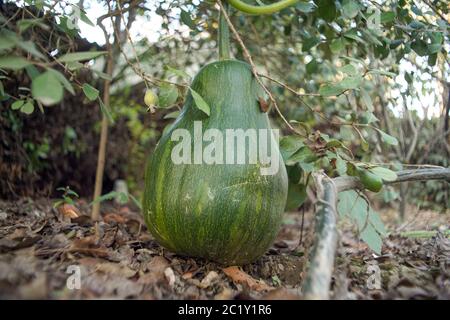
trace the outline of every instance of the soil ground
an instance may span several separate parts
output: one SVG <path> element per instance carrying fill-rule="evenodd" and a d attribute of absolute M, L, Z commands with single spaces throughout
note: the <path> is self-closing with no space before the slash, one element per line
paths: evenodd
<path fill-rule="evenodd" d="M 167 299 L 301 299 L 301 287 L 306 271 L 308 251 L 313 242 L 314 218 L 311 212 L 306 212 L 301 233 L 301 212 L 286 214 L 278 239 L 265 255 L 252 264 L 241 267 L 226 267 L 202 260 L 179 256 L 165 250 L 156 243 L 147 231 L 140 214 L 132 208 L 111 203 L 102 205 L 102 221 L 94 224 L 88 216 L 90 209 L 84 201 L 80 200 L 73 206 L 55 209 L 52 201 L 46 199 L 38 200 L 23 199 L 15 202 L 0 202 L 0 299 L 96 299 L 100 298 Z M 377 257 L 357 236 L 350 223 L 340 222 L 340 243 L 332 282 L 332 297 L 336 299 L 450 299 L 450 240 L 438 231 L 435 236 L 423 238 L 401 237 L 399 231 L 416 230 L 442 230 L 449 227 L 448 215 L 411 208 L 408 221 L 401 225 L 392 223 L 396 218 L 396 210 L 383 210 L 382 215 L 391 233 L 384 241 L 382 255 Z M 302 232 L 302 242 L 298 243 Z"/>

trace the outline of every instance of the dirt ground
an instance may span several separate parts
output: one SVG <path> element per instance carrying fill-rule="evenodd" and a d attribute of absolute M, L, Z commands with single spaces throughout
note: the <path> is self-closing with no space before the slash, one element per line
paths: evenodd
<path fill-rule="evenodd" d="M 202 260 L 179 256 L 165 250 L 154 241 L 147 231 L 139 213 L 129 207 L 110 204 L 103 205 L 102 221 L 96 224 L 87 216 L 91 209 L 81 199 L 75 207 L 53 208 L 53 201 L 23 199 L 16 202 L 0 202 L 0 299 L 92 299 L 105 298 L 122 299 L 126 298 L 139 299 L 301 299 L 301 288 L 306 269 L 307 258 L 313 239 L 314 220 L 311 212 L 305 214 L 303 233 L 301 231 L 301 213 L 286 214 L 281 232 L 272 248 L 261 258 L 252 264 L 241 267 L 226 267 Z M 377 257 L 363 242 L 357 240 L 352 226 L 344 221 L 340 223 L 340 241 L 332 285 L 332 297 L 336 299 L 450 299 L 450 239 L 438 232 L 436 236 L 421 238 L 402 237 L 399 233 L 409 230 L 443 230 L 449 227 L 448 215 L 411 208 L 408 221 L 401 225 L 388 223 L 395 220 L 395 210 L 381 211 L 391 233 L 384 241 L 382 255 Z M 302 233 L 302 243 L 298 243 Z"/>

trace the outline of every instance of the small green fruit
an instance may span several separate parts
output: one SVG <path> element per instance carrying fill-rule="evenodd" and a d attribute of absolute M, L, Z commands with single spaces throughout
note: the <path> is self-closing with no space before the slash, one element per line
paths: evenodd
<path fill-rule="evenodd" d="M 147 88 L 144 98 L 144 103 L 150 108 L 156 107 L 154 106 L 158 104 L 158 97 L 152 90 L 148 89 Z"/>

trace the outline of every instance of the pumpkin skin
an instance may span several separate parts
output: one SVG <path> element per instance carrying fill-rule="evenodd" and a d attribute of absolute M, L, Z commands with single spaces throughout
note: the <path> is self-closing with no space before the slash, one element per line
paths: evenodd
<path fill-rule="evenodd" d="M 202 121 L 203 134 L 209 128 L 219 129 L 225 138 L 225 129 L 270 129 L 268 115 L 260 111 L 258 96 L 262 96 L 262 89 L 256 81 L 248 64 L 234 60 L 225 60 L 209 64 L 202 68 L 194 80 L 191 87 L 210 105 L 210 117 L 197 108 L 191 94 L 188 94 L 183 110 L 175 121 L 162 135 L 147 166 L 143 206 L 143 212 L 148 228 L 157 241 L 166 248 L 179 254 L 209 259 L 226 265 L 238 265 L 250 263 L 265 253 L 274 240 L 279 230 L 287 196 L 288 180 L 284 163 L 272 134 L 268 137 L 275 146 L 279 161 L 277 174 L 271 175 L 260 175 L 261 164 L 217 164 L 174 164 L 171 159 L 172 150 L 179 141 L 171 141 L 171 135 L 174 130 L 180 128 L 188 130 L 194 141 L 194 121 Z M 203 142 L 203 148 L 211 142 Z M 248 156 L 249 149 L 247 144 L 246 151 Z"/>

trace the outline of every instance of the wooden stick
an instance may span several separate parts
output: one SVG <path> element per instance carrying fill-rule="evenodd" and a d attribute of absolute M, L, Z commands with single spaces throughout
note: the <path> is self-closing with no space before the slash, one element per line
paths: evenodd
<path fill-rule="evenodd" d="M 316 181 L 318 186 L 318 203 L 316 211 L 316 239 L 312 251 L 310 262 L 302 291 L 305 299 L 329 299 L 329 293 L 337 246 L 337 232 L 336 223 L 338 214 L 336 208 L 337 196 L 339 192 L 354 189 L 364 189 L 359 180 L 353 177 L 340 177 L 332 179 L 323 174 L 316 177 Z M 450 182 L 450 168 L 425 168 L 427 169 L 405 170 L 397 172 L 398 179 L 384 184 L 391 184 L 411 181 L 430 180 L 445 180 Z"/>

